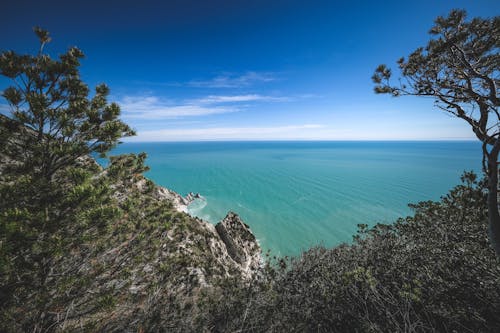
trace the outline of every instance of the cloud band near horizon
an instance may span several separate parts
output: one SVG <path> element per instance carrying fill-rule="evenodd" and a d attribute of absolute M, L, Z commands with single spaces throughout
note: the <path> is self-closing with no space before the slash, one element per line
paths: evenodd
<path fill-rule="evenodd" d="M 326 127 L 318 124 L 303 124 L 301 125 L 292 125 L 268 127 L 222 127 L 200 128 L 178 129 L 168 129 L 140 131 L 138 136 L 129 138 L 125 141 L 143 142 L 154 141 L 193 141 L 216 140 L 273 140 L 277 139 L 300 140 L 308 137 L 318 129 Z"/>

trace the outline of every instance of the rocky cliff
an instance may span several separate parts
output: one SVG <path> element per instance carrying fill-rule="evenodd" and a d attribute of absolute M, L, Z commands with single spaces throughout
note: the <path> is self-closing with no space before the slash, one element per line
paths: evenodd
<path fill-rule="evenodd" d="M 233 212 L 229 212 L 226 217 L 215 226 L 215 228 L 220 238 L 224 243 L 228 254 L 241 268 L 244 276 L 251 277 L 254 272 L 257 271 L 261 263 L 261 251 L 255 237 L 252 233 L 248 225 L 244 223 L 237 214 Z"/>
<path fill-rule="evenodd" d="M 208 230 L 217 241 L 213 243 L 212 252 L 222 256 L 223 262 L 231 261 L 235 265 L 243 277 L 250 278 L 259 268 L 262 262 L 261 249 L 249 226 L 243 222 L 239 216 L 234 212 L 229 212 L 224 219 L 223 219 L 214 226 L 209 222 L 196 218 L 194 219 L 200 223 L 201 227 Z M 177 193 L 164 187 L 157 186 L 153 192 L 154 197 L 160 200 L 166 200 L 172 202 L 176 210 L 183 213 L 187 213 L 187 206 L 197 199 L 202 199 L 201 194 L 191 192 L 184 197 Z M 146 181 L 145 179 L 137 183 L 138 188 L 144 188 Z"/>
<path fill-rule="evenodd" d="M 198 227 L 208 233 L 213 240 L 210 245 L 210 252 L 216 257 L 223 266 L 227 266 L 227 271 L 236 270 L 241 277 L 251 278 L 254 273 L 258 270 L 262 262 L 261 249 L 249 226 L 243 222 L 239 216 L 233 212 L 228 212 L 225 218 L 215 225 L 201 219 L 191 217 L 193 223 L 198 224 Z M 200 194 L 191 192 L 185 197 L 173 191 L 163 187 L 157 186 L 153 192 L 154 197 L 158 200 L 166 200 L 172 202 L 175 208 L 178 212 L 187 214 L 187 207 L 193 200 L 201 198 Z M 145 179 L 137 184 L 139 188 L 144 187 Z"/>

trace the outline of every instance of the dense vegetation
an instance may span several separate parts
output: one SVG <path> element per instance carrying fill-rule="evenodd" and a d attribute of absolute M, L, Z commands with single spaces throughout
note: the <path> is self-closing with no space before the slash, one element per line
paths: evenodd
<path fill-rule="evenodd" d="M 79 288 L 92 282 L 92 276 L 82 264 L 96 247 L 88 245 L 121 217 L 114 202 L 108 177 L 98 177 L 99 167 L 88 155 L 92 153 L 106 154 L 122 137 L 135 134 L 128 126 L 119 120 L 120 109 L 116 104 L 106 101 L 110 90 L 104 85 L 99 85 L 91 98 L 89 88 L 80 78 L 78 70 L 83 53 L 74 46 L 56 60 L 44 53 L 44 46 L 51 40 L 47 31 L 34 28 L 40 43 L 37 55 L 21 55 L 9 50 L 0 54 L 0 73 L 12 81 L 12 85 L 2 90 L 2 95 L 11 107 L 11 118 L 2 117 L 0 135 L 2 142 L 0 153 L 2 161 L 0 179 L 0 270 L 1 322 L 12 324 L 16 319 L 24 330 L 39 331 L 46 330 L 59 314 L 53 310 L 68 300 L 77 302 L 85 288 Z M 74 254 L 73 259 L 68 261 L 68 253 Z"/>

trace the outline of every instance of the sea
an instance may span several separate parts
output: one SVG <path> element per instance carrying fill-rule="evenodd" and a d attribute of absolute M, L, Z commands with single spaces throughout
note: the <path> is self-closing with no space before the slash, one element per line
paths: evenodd
<path fill-rule="evenodd" d="M 123 143 L 114 150 L 113 154 L 147 152 L 147 165 L 151 168 L 145 175 L 158 184 L 184 195 L 190 192 L 199 193 L 202 197 L 188 207 L 189 214 L 202 218 L 214 224 L 225 217 L 229 211 L 234 211 L 248 224 L 265 251 L 277 256 L 294 256 L 315 245 L 330 247 L 346 242 L 351 242 L 359 224 L 389 223 L 413 213 L 407 204 L 430 200 L 438 200 L 454 186 L 460 183 L 460 175 L 465 171 L 473 170 L 481 175 L 481 145 L 474 141 L 366 141 L 246 142 L 189 142 Z"/>

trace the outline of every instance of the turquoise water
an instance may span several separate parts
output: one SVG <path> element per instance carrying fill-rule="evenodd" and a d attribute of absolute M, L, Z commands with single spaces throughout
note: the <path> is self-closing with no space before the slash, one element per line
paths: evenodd
<path fill-rule="evenodd" d="M 478 142 L 462 142 L 211 142 L 181 143 L 125 143 L 115 150 L 116 153 L 145 151 L 148 155 L 147 164 L 152 168 L 146 175 L 159 184 L 174 190 L 183 195 L 189 192 L 198 192 L 205 198 L 190 205 L 189 213 L 215 223 L 224 217 L 229 210 L 237 212 L 252 229 L 264 249 L 270 249 L 275 255 L 293 255 L 313 245 L 332 246 L 352 239 L 359 223 L 391 222 L 400 217 L 411 213 L 407 203 L 431 199 L 436 200 L 453 186 L 459 183 L 459 177 L 464 170 L 480 171 L 481 150 Z"/>

